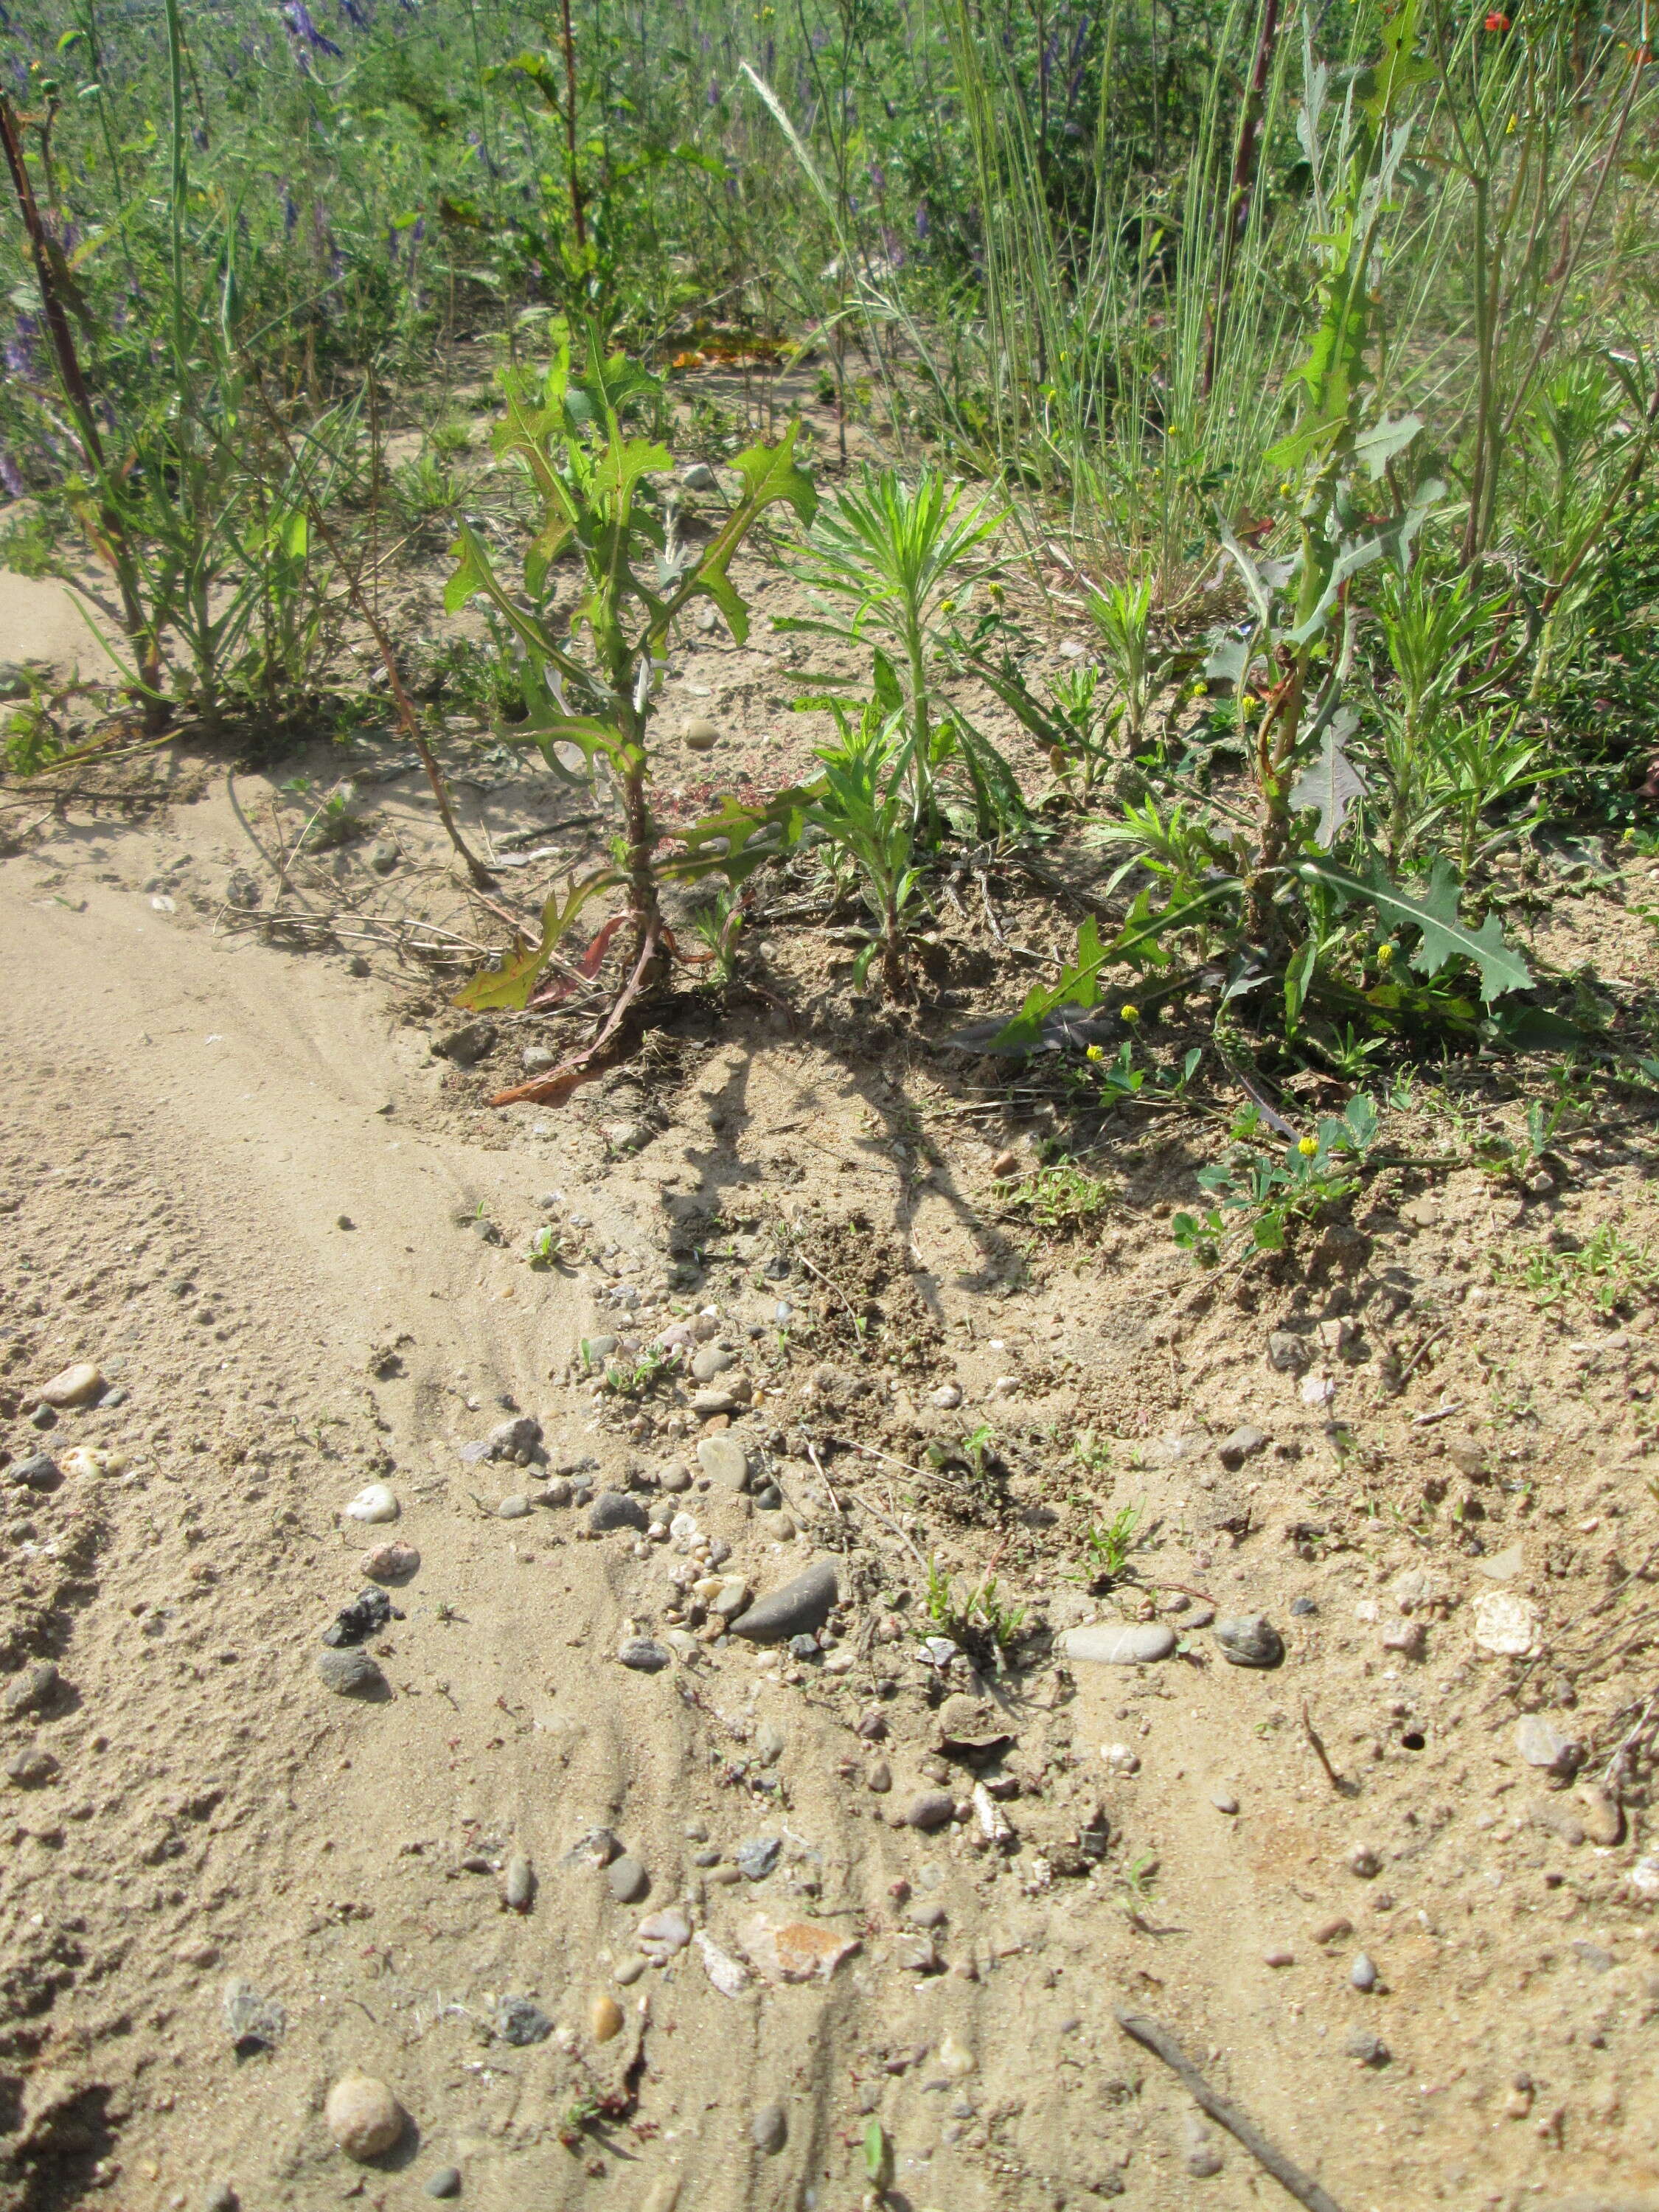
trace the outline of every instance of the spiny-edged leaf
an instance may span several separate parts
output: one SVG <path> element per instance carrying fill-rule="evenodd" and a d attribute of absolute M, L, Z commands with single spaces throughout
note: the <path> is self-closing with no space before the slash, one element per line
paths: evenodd
<path fill-rule="evenodd" d="M 1231 531 L 1224 526 L 1218 533 L 1224 550 L 1237 568 L 1247 588 L 1259 623 L 1265 628 L 1270 625 L 1272 615 L 1272 590 L 1256 562 L 1237 539 Z"/>
<path fill-rule="evenodd" d="M 1060 749 L 1069 752 L 1076 744 L 1075 733 L 1060 725 L 1032 694 L 1011 656 L 1005 654 L 1000 665 L 991 663 L 980 654 L 966 656 L 975 673 L 1018 720 L 1049 750 Z"/>
<path fill-rule="evenodd" d="M 490 590 L 494 579 L 482 546 L 471 528 L 463 523 L 456 543 L 450 549 L 451 556 L 457 560 L 457 568 L 445 584 L 444 605 L 447 614 L 459 613 L 477 592 Z"/>
<path fill-rule="evenodd" d="M 1412 412 L 1395 417 L 1384 416 L 1355 438 L 1352 449 L 1353 458 L 1366 469 L 1373 482 L 1382 477 L 1389 463 L 1407 449 L 1422 429 L 1422 417 Z"/>
<path fill-rule="evenodd" d="M 1421 32 L 1423 0 L 1407 0 L 1382 27 L 1382 56 L 1378 63 L 1362 75 L 1359 86 L 1361 107 L 1375 124 L 1394 112 L 1404 94 L 1417 86 L 1435 81 L 1437 73 L 1433 61 L 1413 52 Z"/>
<path fill-rule="evenodd" d="M 1226 682 L 1241 688 L 1246 680 L 1249 665 L 1255 654 L 1255 640 L 1247 638 L 1237 638 L 1223 634 L 1217 637 L 1202 665 L 1202 672 L 1206 683 Z"/>
<path fill-rule="evenodd" d="M 1041 1036 L 1043 1017 L 1063 1005 L 1096 1005 L 1099 1000 L 1098 973 L 1104 965 L 1119 961 L 1150 962 L 1155 965 L 1167 964 L 1170 956 L 1159 939 L 1184 927 L 1223 897 L 1237 893 L 1239 884 L 1231 877 L 1182 904 L 1152 912 L 1148 890 L 1139 893 L 1121 931 L 1109 945 L 1101 947 L 1094 916 L 1086 917 L 1079 930 L 1077 957 L 1053 986 L 1033 988 L 1018 1015 L 1000 1032 L 991 1048 L 999 1051 L 1034 1050 Z"/>
<path fill-rule="evenodd" d="M 791 423 L 782 438 L 775 447 L 757 446 L 735 457 L 731 465 L 743 477 L 744 492 L 739 506 L 751 507 L 756 514 L 781 501 L 787 501 L 804 526 L 811 524 L 817 514 L 818 499 L 814 480 L 794 461 L 794 449 L 799 429 L 799 422 Z"/>
<path fill-rule="evenodd" d="M 668 471 L 672 466 L 672 456 L 665 447 L 651 441 L 636 439 L 614 441 L 600 459 L 594 472 L 593 489 L 596 495 L 620 500 L 630 493 L 641 477 L 648 474 Z"/>
<path fill-rule="evenodd" d="M 759 806 L 745 806 L 730 793 L 725 795 L 716 812 L 670 833 L 680 849 L 670 853 L 656 865 L 660 879 L 682 884 L 698 882 L 713 874 L 723 875 L 735 888 L 761 866 L 798 842 L 807 809 L 822 795 L 825 786 L 821 782 L 788 787 Z"/>
<path fill-rule="evenodd" d="M 1352 804 L 1368 793 L 1367 780 L 1343 750 L 1343 742 L 1357 725 L 1357 716 L 1345 708 L 1334 717 L 1324 735 L 1319 756 L 1304 768 L 1291 787 L 1290 801 L 1293 810 L 1316 809 L 1319 817 L 1316 832 L 1320 844 L 1328 848 L 1341 830 Z"/>
<path fill-rule="evenodd" d="M 1444 859 L 1436 865 L 1426 895 L 1420 899 L 1405 892 L 1384 877 L 1370 882 L 1322 860 L 1304 860 L 1298 871 L 1305 879 L 1323 881 L 1345 898 L 1372 905 L 1392 926 L 1415 926 L 1422 934 L 1411 962 L 1421 975 L 1434 975 L 1453 957 L 1465 957 L 1477 967 L 1483 1000 L 1488 1004 L 1509 991 L 1529 988 L 1532 979 L 1523 957 L 1505 942 L 1497 917 L 1490 914 L 1477 931 L 1459 917 L 1459 885 L 1455 870 Z"/>
<path fill-rule="evenodd" d="M 598 893 L 626 880 L 607 868 L 569 887 L 562 897 L 556 889 L 544 903 L 540 939 L 533 945 L 519 937 L 498 969 L 483 970 L 472 977 L 453 997 L 455 1006 L 473 1012 L 521 1010 L 527 1003 L 544 969 L 587 901 Z"/>

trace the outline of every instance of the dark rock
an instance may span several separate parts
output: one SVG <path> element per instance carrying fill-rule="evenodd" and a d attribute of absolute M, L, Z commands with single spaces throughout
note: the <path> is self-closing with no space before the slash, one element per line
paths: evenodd
<path fill-rule="evenodd" d="M 600 1493 L 590 1509 L 587 1525 L 594 1534 L 603 1534 L 623 1528 L 629 1528 L 643 1534 L 649 1526 L 649 1518 L 646 1508 L 636 1498 L 623 1492 L 607 1491 Z"/>
<path fill-rule="evenodd" d="M 357 1645 L 385 1629 L 392 1619 L 404 1617 L 396 1612 L 384 1589 L 375 1588 L 364 1590 L 338 1613 L 335 1620 L 324 1633 L 322 1639 L 325 1645 L 338 1650 Z"/>
<path fill-rule="evenodd" d="M 434 1039 L 432 1048 L 434 1054 L 450 1060 L 458 1066 L 471 1066 L 492 1049 L 495 1034 L 490 1024 L 480 1021 L 464 1024 L 441 1033 Z"/>
<path fill-rule="evenodd" d="M 532 2001 L 520 1996 L 502 1998 L 496 2008 L 495 2027 L 499 2039 L 515 2046 L 526 2046 L 542 2043 L 551 2033 L 554 2022 Z"/>
<path fill-rule="evenodd" d="M 0 1712 L 9 1718 L 46 1708 L 53 1701 L 61 1682 L 58 1669 L 52 1661 L 41 1661 L 28 1667 L 9 1682 L 0 1697 Z"/>
<path fill-rule="evenodd" d="M 835 1567 L 830 1560 L 819 1561 L 780 1588 L 758 1599 L 734 1625 L 733 1633 L 757 1644 L 775 1644 L 820 1629 L 838 1600 L 839 1588 Z"/>
<path fill-rule="evenodd" d="M 52 1754 L 38 1747 L 27 1747 L 15 1753 L 5 1764 L 6 1778 L 13 1787 L 27 1790 L 45 1787 L 58 1772 L 58 1762 Z"/>
<path fill-rule="evenodd" d="M 5 1469 L 5 1481 L 43 1492 L 48 1492 L 58 1487 L 63 1480 L 59 1467 L 47 1453 L 36 1451 L 15 1462 Z"/>
<path fill-rule="evenodd" d="M 1268 1441 L 1267 1435 L 1258 1428 L 1248 1424 L 1238 1427 L 1217 1447 L 1217 1454 L 1224 1468 L 1236 1471 L 1263 1449 Z"/>
<path fill-rule="evenodd" d="M 314 1669 L 325 1686 L 337 1695 L 369 1697 L 386 1687 L 386 1678 L 379 1665 L 368 1655 L 358 1649 L 326 1649 L 319 1655 Z"/>
<path fill-rule="evenodd" d="M 906 1808 L 903 1818 L 906 1825 L 927 1832 L 931 1832 L 947 1826 L 955 1815 L 955 1801 L 948 1791 L 938 1790 L 921 1792 Z"/>
<path fill-rule="evenodd" d="M 1259 1668 L 1276 1668 L 1285 1656 L 1282 1638 L 1264 1616 L 1259 1614 L 1219 1619 L 1215 1623 L 1212 1633 L 1225 1658 L 1234 1665 Z"/>
<path fill-rule="evenodd" d="M 451 2165 L 436 2169 L 423 2185 L 423 2193 L 429 2197 L 442 2199 L 458 2197 L 461 2194 L 462 2180 L 459 2170 Z"/>
<path fill-rule="evenodd" d="M 621 1648 L 618 1656 L 622 1665 L 637 1671 L 654 1673 L 672 1666 L 672 1654 L 665 1645 L 649 1638 L 638 1637 L 629 1639 Z"/>
<path fill-rule="evenodd" d="M 749 1840 L 740 1844 L 733 1854 L 733 1863 L 742 1875 L 750 1881 L 760 1881 L 769 1875 L 776 1866 L 781 1850 L 781 1838 L 777 1837 L 764 1837 Z"/>
<path fill-rule="evenodd" d="M 542 1442 L 542 1424 L 532 1416 L 521 1414 L 497 1425 L 489 1433 L 487 1442 L 488 1455 L 493 1459 L 527 1461 Z"/>

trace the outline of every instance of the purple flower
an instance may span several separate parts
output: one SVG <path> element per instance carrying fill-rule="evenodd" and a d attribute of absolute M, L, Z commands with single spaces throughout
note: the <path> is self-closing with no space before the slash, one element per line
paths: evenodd
<path fill-rule="evenodd" d="M 367 32 L 372 27 L 372 15 L 359 0 L 338 0 L 342 15 L 361 32 Z"/>
<path fill-rule="evenodd" d="M 18 499 L 26 495 L 27 486 L 12 455 L 3 448 L 0 448 L 0 483 L 11 499 Z"/>
<path fill-rule="evenodd" d="M 311 15 L 305 0 L 284 0 L 281 13 L 290 31 L 309 48 L 335 58 L 343 58 L 342 49 L 321 32 Z"/>
<path fill-rule="evenodd" d="M 915 213 L 915 231 L 919 240 L 925 240 L 930 236 L 931 222 L 928 210 L 925 204 L 918 204 Z"/>
<path fill-rule="evenodd" d="M 879 163 L 872 162 L 868 165 L 867 173 L 873 190 L 878 196 L 884 192 L 886 181 L 884 169 Z"/>
<path fill-rule="evenodd" d="M 718 106 L 720 95 L 718 81 L 711 77 L 707 92 L 707 105 L 711 109 Z"/>
<path fill-rule="evenodd" d="M 413 250 L 423 241 L 426 233 L 425 221 L 423 216 L 417 218 L 410 233 L 411 259 L 413 255 Z"/>
<path fill-rule="evenodd" d="M 1080 19 L 1073 43 L 1069 59 L 1071 66 L 1075 70 L 1081 59 L 1091 24 L 1091 17 L 1085 13 Z"/>

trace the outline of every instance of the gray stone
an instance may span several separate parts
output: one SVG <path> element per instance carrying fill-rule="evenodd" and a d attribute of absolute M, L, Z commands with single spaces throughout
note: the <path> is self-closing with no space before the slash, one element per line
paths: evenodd
<path fill-rule="evenodd" d="M 752 1881 L 766 1879 L 775 1869 L 781 1850 L 781 1838 L 777 1837 L 763 1837 L 748 1840 L 739 1845 L 732 1855 L 733 1863 L 741 1875 Z"/>
<path fill-rule="evenodd" d="M 58 1688 L 60 1679 L 57 1666 L 51 1661 L 41 1661 L 28 1667 L 9 1682 L 0 1697 L 0 1711 L 7 1717 L 17 1717 L 27 1712 L 41 1710 L 51 1703 Z"/>
<path fill-rule="evenodd" d="M 737 1354 L 715 1345 L 709 1345 L 700 1350 L 692 1359 L 690 1371 L 692 1377 L 699 1382 L 710 1382 L 737 1364 Z"/>
<path fill-rule="evenodd" d="M 1268 1338 L 1267 1356 L 1271 1366 L 1279 1372 L 1298 1373 L 1309 1364 L 1310 1351 L 1300 1338 L 1286 1331 L 1276 1330 Z"/>
<path fill-rule="evenodd" d="M 693 1393 L 690 1401 L 690 1410 L 700 1418 L 708 1418 L 724 1413 L 730 1414 L 739 1410 L 747 1401 L 730 1389 L 720 1388 L 706 1388 Z"/>
<path fill-rule="evenodd" d="M 1380 1978 L 1378 1970 L 1369 1955 L 1362 1952 L 1356 1956 L 1350 1969 L 1349 1980 L 1352 1986 L 1358 1990 L 1369 1993 L 1376 1988 Z"/>
<path fill-rule="evenodd" d="M 502 1886 L 503 1902 L 512 1910 L 521 1912 L 528 1910 L 532 1901 L 535 1890 L 535 1875 L 532 1863 L 527 1856 L 515 1853 L 507 1861 Z"/>
<path fill-rule="evenodd" d="M 955 1802 L 948 1791 L 933 1790 L 919 1793 L 907 1806 L 903 1817 L 904 1824 L 925 1832 L 931 1832 L 946 1826 L 954 1819 Z"/>
<path fill-rule="evenodd" d="M 1067 1629 L 1059 1636 L 1057 1647 L 1061 1656 L 1069 1660 L 1112 1665 L 1132 1665 L 1153 1662 L 1167 1658 L 1176 1650 L 1177 1636 L 1166 1623 L 1128 1624 L 1101 1623 Z"/>
<path fill-rule="evenodd" d="M 953 1410 L 963 1404 L 963 1393 L 959 1386 L 953 1382 L 947 1382 L 939 1386 L 929 1394 L 929 1405 L 942 1410 Z"/>
<path fill-rule="evenodd" d="M 441 1033 L 434 1039 L 432 1048 L 434 1054 L 450 1060 L 458 1066 L 470 1066 L 483 1057 L 492 1048 L 495 1041 L 494 1029 L 488 1023 L 476 1022 L 463 1024 Z"/>
<path fill-rule="evenodd" d="M 733 1634 L 757 1644 L 776 1644 L 821 1628 L 838 1600 L 839 1589 L 835 1567 L 830 1560 L 819 1561 L 782 1586 L 758 1599 L 733 1626 Z"/>
<path fill-rule="evenodd" d="M 1390 2061 L 1391 2054 L 1388 2046 L 1379 2037 L 1363 2030 L 1356 2029 L 1346 2039 L 1344 2048 L 1346 2055 L 1368 2066 L 1377 2069 L 1386 2066 Z"/>
<path fill-rule="evenodd" d="M 1239 1802 L 1235 1793 L 1230 1789 L 1221 1787 L 1211 1791 L 1209 1802 L 1218 1811 L 1226 1815 L 1236 1815 L 1239 1809 Z"/>
<path fill-rule="evenodd" d="M 787 1744 L 786 1734 L 775 1723 L 763 1722 L 757 1730 L 754 1741 L 755 1755 L 762 1765 L 769 1766 L 775 1764 L 781 1756 Z"/>
<path fill-rule="evenodd" d="M 1222 1618 L 1216 1621 L 1212 1633 L 1225 1658 L 1235 1665 L 1259 1668 L 1277 1667 L 1285 1656 L 1281 1637 L 1262 1614 Z"/>
<path fill-rule="evenodd" d="M 452 2165 L 437 2168 L 423 2185 L 423 2193 L 428 2197 L 439 2199 L 452 2198 L 461 2195 L 462 2179 L 459 2171 Z"/>
<path fill-rule="evenodd" d="M 1194 2112 L 1188 2115 L 1186 2125 L 1185 2167 L 1189 2175 L 1197 2178 L 1212 2178 L 1222 2172 L 1224 2161 L 1218 2141 Z"/>
<path fill-rule="evenodd" d="M 532 1510 L 532 1502 L 528 1496 L 516 1492 L 501 1499 L 495 1509 L 497 1517 L 511 1520 L 529 1517 Z"/>
<path fill-rule="evenodd" d="M 1217 1447 L 1217 1455 L 1226 1468 L 1236 1471 L 1263 1449 L 1268 1440 L 1264 1431 L 1247 1423 L 1239 1426 Z"/>
<path fill-rule="evenodd" d="M 386 876 L 394 872 L 399 864 L 400 856 L 397 847 L 387 841 L 379 839 L 370 848 L 368 857 L 369 868 L 379 875 Z"/>
<path fill-rule="evenodd" d="M 222 1999 L 225 2025 L 235 2047 L 249 2051 L 274 2048 L 284 2034 L 287 2023 L 284 2009 L 277 2001 L 264 1996 L 246 1980 L 235 1977 L 227 1983 Z"/>
<path fill-rule="evenodd" d="M 489 1455 L 495 1459 L 528 1458 L 540 1443 L 543 1433 L 541 1423 L 532 1416 L 520 1414 L 498 1425 L 490 1431 L 487 1442 Z"/>
<path fill-rule="evenodd" d="M 587 1363 L 590 1366 L 608 1358 L 617 1348 L 618 1340 L 614 1334 L 605 1333 L 585 1340 L 585 1351 Z"/>
<path fill-rule="evenodd" d="M 327 1687 L 339 1696 L 369 1697 L 386 1687 L 386 1677 L 375 1661 L 360 1649 L 324 1649 L 315 1662 L 315 1673 Z"/>
<path fill-rule="evenodd" d="M 14 1787 L 28 1790 L 42 1788 L 52 1781 L 59 1771 L 58 1760 L 52 1753 L 38 1747 L 26 1746 L 7 1760 L 4 1770 L 7 1780 Z"/>
<path fill-rule="evenodd" d="M 1593 1843 L 1604 1848 L 1619 1844 L 1624 1832 L 1623 1814 L 1618 1796 L 1604 1788 L 1592 1784 L 1580 1790 L 1581 1818 L 1586 1837 Z"/>
<path fill-rule="evenodd" d="M 1522 1715 L 1515 1726 L 1514 1739 L 1518 1755 L 1529 1765 L 1542 1769 L 1561 1779 L 1570 1778 L 1582 1763 L 1583 1755 L 1582 1744 L 1561 1733 L 1540 1713 Z"/>
<path fill-rule="evenodd" d="M 682 471 L 681 481 L 686 489 L 701 494 L 713 493 L 719 489 L 719 483 L 713 470 L 704 463 L 697 462 L 686 466 Z"/>
<path fill-rule="evenodd" d="M 786 2112 L 781 2104 L 772 2103 L 758 2108 L 751 2122 L 750 2134 L 754 2146 L 766 2156 L 775 2155 L 784 2148 L 787 2139 L 787 2124 Z"/>
<path fill-rule="evenodd" d="M 38 1431 L 47 1431 L 58 1425 L 58 1416 L 53 1407 L 42 1401 L 35 1407 L 28 1417 L 30 1425 Z"/>
<path fill-rule="evenodd" d="M 650 1638 L 635 1637 L 624 1643 L 619 1650 L 618 1657 L 623 1665 L 634 1670 L 652 1673 L 660 1671 L 672 1664 L 672 1654 L 665 1645 Z"/>
<path fill-rule="evenodd" d="M 636 1498 L 623 1492 L 607 1491 L 600 1493 L 588 1511 L 588 1527 L 596 1535 L 626 1528 L 643 1534 L 650 1525 L 647 1508 Z"/>
<path fill-rule="evenodd" d="M 502 1997 L 497 2007 L 495 2023 L 496 2035 L 504 2042 L 517 2046 L 530 2046 L 542 2042 L 552 2033 L 553 2022 L 532 2000 L 522 1996 Z"/>
<path fill-rule="evenodd" d="M 36 1451 L 14 1462 L 4 1472 L 5 1481 L 44 1492 L 58 1488 L 63 1479 L 60 1469 L 49 1454 Z"/>
<path fill-rule="evenodd" d="M 683 1493 L 690 1487 L 692 1478 L 689 1469 L 680 1462 L 672 1462 L 663 1468 L 659 1478 L 659 1486 L 665 1491 L 676 1494 Z"/>
<path fill-rule="evenodd" d="M 612 1898 L 621 1905 L 636 1902 L 646 1895 L 649 1887 L 649 1878 L 646 1869 L 640 1861 L 629 1855 L 623 1855 L 612 1862 L 607 1870 L 606 1877 Z"/>

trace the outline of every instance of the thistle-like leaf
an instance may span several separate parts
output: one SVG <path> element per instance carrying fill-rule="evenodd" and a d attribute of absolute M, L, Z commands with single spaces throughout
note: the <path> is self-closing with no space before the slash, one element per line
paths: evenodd
<path fill-rule="evenodd" d="M 1350 709 L 1340 709 L 1326 729 L 1319 755 L 1302 769 L 1291 787 L 1290 802 L 1294 810 L 1316 809 L 1319 814 L 1316 834 L 1320 844 L 1328 849 L 1340 831 L 1353 802 L 1367 794 L 1368 781 L 1343 750 L 1343 743 L 1357 725 L 1357 718 Z"/>

